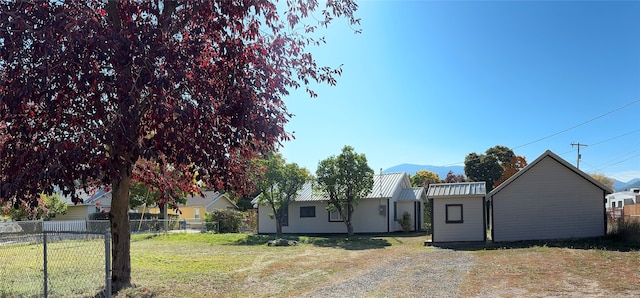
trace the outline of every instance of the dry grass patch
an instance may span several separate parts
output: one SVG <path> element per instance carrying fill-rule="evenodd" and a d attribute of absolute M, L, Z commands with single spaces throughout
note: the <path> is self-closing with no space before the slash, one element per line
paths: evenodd
<path fill-rule="evenodd" d="M 262 235 L 178 234 L 177 235 L 137 236 L 132 240 L 132 281 L 136 287 L 122 291 L 117 297 L 235 297 L 248 296 L 253 297 L 298 296 L 335 282 L 354 277 L 359 272 L 373 266 L 382 259 L 388 256 L 422 250 L 423 234 L 414 234 L 409 237 L 388 237 L 358 236 L 348 239 L 343 236 L 317 237 L 287 237 L 299 242 L 298 246 L 278 247 L 270 247 L 265 244 L 270 238 Z"/>
<path fill-rule="evenodd" d="M 473 253 L 476 257 L 476 264 L 466 276 L 466 281 L 461 290 L 461 296 L 607 296 L 635 296 L 640 295 L 640 276 L 637 272 L 637 266 L 640 262 L 640 251 L 621 251 L 598 248 L 585 248 L 555 247 L 534 245 L 529 247 L 480 250 Z"/>

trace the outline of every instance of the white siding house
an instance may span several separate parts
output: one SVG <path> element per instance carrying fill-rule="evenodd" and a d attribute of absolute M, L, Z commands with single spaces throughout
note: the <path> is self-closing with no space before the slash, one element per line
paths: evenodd
<path fill-rule="evenodd" d="M 454 242 L 477 241 L 486 241 L 486 222 L 484 210 L 486 189 L 485 182 L 464 182 L 462 183 L 452 183 L 430 184 L 427 193 L 427 197 L 431 203 L 432 235 L 432 242 Z"/>
<path fill-rule="evenodd" d="M 491 204 L 491 225 L 493 241 L 509 241 L 583 238 L 603 236 L 606 232 L 606 215 L 604 202 L 606 194 L 611 193 L 610 189 L 550 151 L 547 151 L 534 161 L 489 193 L 487 197 Z"/>
<path fill-rule="evenodd" d="M 401 231 L 402 227 L 394 219 L 401 219 L 404 212 L 410 212 L 412 223 L 412 230 L 420 230 L 424 228 L 422 213 L 424 211 L 425 193 L 423 188 L 411 188 L 408 174 L 404 173 L 374 174 L 374 183 L 371 193 L 364 198 L 355 206 L 352 221 L 355 233 L 383 233 Z M 288 207 L 286 224 L 282 228 L 282 233 L 301 234 L 321 234 L 346 233 L 346 226 L 336 213 L 332 214 L 327 210 L 329 200 L 314 190 L 311 183 L 307 183 Z M 276 222 L 273 216 L 273 211 L 269 205 L 259 205 L 257 197 L 252 202 L 258 209 L 258 233 L 276 233 Z"/>
<path fill-rule="evenodd" d="M 640 188 L 633 188 L 628 191 L 618 192 L 610 194 L 606 196 L 606 208 L 622 208 L 626 205 L 631 205 L 636 204 L 640 202 Z"/>

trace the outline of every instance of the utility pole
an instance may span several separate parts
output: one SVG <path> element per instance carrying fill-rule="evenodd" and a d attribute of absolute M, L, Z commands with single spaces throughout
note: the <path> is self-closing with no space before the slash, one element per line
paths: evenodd
<path fill-rule="evenodd" d="M 579 168 L 581 158 L 580 149 L 581 145 L 583 147 L 589 146 L 587 144 L 575 143 L 571 143 L 571 147 L 576 146 L 578 147 L 577 166 L 578 170 Z"/>

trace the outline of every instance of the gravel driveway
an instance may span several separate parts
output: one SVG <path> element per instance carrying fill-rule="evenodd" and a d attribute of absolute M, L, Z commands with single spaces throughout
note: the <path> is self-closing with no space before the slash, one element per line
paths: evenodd
<path fill-rule="evenodd" d="M 304 297 L 434 297 L 457 297 L 458 289 L 466 272 L 471 268 L 475 259 L 469 254 L 446 249 L 436 249 L 416 254 L 409 257 L 402 257 L 380 260 L 379 266 L 363 272 L 356 277 L 320 289 Z"/>

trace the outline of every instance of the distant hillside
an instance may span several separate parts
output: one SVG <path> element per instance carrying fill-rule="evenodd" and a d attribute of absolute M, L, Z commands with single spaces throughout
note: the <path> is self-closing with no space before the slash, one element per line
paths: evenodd
<path fill-rule="evenodd" d="M 614 180 L 614 188 L 616 192 L 618 192 L 627 190 L 631 188 L 640 188 L 640 178 L 636 178 L 627 182 L 623 182 L 618 180 Z"/>
<path fill-rule="evenodd" d="M 441 166 L 422 165 L 412 164 L 401 164 L 389 168 L 383 171 L 383 173 L 406 172 L 413 176 L 417 171 L 421 170 L 425 170 L 433 172 L 439 175 L 440 179 L 445 179 L 448 172 L 452 170 L 454 174 L 460 174 L 464 175 L 464 166 L 447 166 L 449 167 Z"/>

